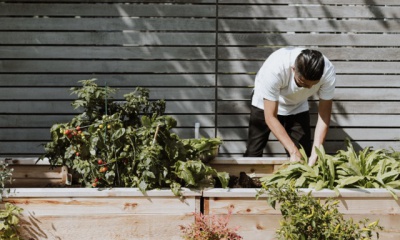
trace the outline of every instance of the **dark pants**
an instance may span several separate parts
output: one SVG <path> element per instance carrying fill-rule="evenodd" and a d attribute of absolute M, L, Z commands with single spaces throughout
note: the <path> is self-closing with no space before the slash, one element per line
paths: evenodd
<path fill-rule="evenodd" d="M 246 152 L 244 153 L 244 157 L 262 157 L 263 151 L 268 141 L 269 136 L 271 131 L 267 125 L 265 119 L 263 110 L 255 107 L 251 105 L 251 109 L 249 125 L 249 129 Z M 311 139 L 310 120 L 309 111 L 298 113 L 299 114 L 284 116 L 278 114 L 278 119 L 281 123 L 292 140 L 298 148 L 303 147 L 307 155 L 310 156 L 312 147 L 311 143 Z M 286 151 L 287 155 L 289 153 Z"/>

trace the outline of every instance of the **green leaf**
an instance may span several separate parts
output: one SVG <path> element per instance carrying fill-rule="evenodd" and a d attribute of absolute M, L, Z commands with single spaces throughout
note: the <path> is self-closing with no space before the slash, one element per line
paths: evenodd
<path fill-rule="evenodd" d="M 115 141 L 120 138 L 124 135 L 126 130 L 124 129 L 126 128 L 121 128 L 119 129 L 113 133 L 112 138 L 111 136 L 111 141 Z"/>
<path fill-rule="evenodd" d="M 357 182 L 365 178 L 361 176 L 354 176 L 352 177 L 348 177 L 338 180 L 337 179 L 338 186 L 342 188 L 342 187 L 347 186 L 348 186 Z"/>
<path fill-rule="evenodd" d="M 217 176 L 221 183 L 222 187 L 222 188 L 226 188 L 228 187 L 230 176 L 229 178 L 229 173 L 225 172 L 219 172 L 218 171 Z"/>

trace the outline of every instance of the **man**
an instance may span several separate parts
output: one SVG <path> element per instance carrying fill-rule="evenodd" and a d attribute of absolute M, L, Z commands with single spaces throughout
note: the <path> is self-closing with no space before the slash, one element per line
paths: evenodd
<path fill-rule="evenodd" d="M 302 146 L 309 157 L 308 165 L 313 166 L 317 159 L 317 155 L 315 151 L 315 147 L 320 147 L 324 142 L 328 132 L 335 86 L 335 71 L 334 67 L 330 61 L 318 51 L 300 48 L 283 48 L 276 51 L 269 56 L 257 74 L 252 99 L 249 127 L 249 134 L 247 144 L 247 149 L 244 155 L 246 157 L 261 157 L 271 131 L 281 143 L 285 149 L 292 162 L 301 160 L 301 155 L 298 149 Z M 314 136 L 313 144 L 311 144 L 310 118 L 309 113 L 308 98 L 317 92 L 319 97 L 318 118 Z"/>

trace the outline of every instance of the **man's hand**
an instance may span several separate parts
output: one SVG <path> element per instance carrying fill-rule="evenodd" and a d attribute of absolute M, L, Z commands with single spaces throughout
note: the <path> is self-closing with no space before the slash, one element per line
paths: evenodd
<path fill-rule="evenodd" d="M 316 162 L 318 158 L 317 154 L 313 151 L 313 152 L 309 158 L 308 163 L 309 166 L 313 166 Z"/>
<path fill-rule="evenodd" d="M 299 151 L 298 150 L 297 148 L 296 151 L 295 151 L 291 153 L 290 154 L 290 162 L 300 162 L 301 160 L 301 155 Z"/>

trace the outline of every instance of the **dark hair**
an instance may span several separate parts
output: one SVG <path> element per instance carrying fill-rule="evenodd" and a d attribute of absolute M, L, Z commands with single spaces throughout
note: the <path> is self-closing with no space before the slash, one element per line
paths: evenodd
<path fill-rule="evenodd" d="M 314 50 L 307 49 L 303 49 L 295 61 L 295 69 L 296 73 L 300 75 L 303 78 L 307 80 L 314 81 L 320 80 L 323 74 L 325 64 L 323 55 L 318 51 Z"/>

